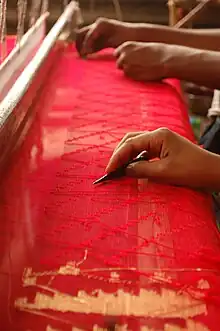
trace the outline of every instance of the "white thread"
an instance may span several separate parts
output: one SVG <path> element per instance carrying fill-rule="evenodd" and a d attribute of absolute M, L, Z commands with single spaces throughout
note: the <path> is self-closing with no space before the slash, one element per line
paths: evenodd
<path fill-rule="evenodd" d="M 39 15 L 39 11 L 41 4 L 41 0 L 32 0 L 32 4 L 31 8 L 30 15 L 29 27 L 33 26 L 36 22 L 37 19 Z"/>
<path fill-rule="evenodd" d="M 7 0 L 1 0 L 0 3 L 0 34 L 1 52 L 1 60 L 3 61 L 6 56 L 7 52 L 6 43 L 6 18 L 7 4 Z"/>
<path fill-rule="evenodd" d="M 63 0 L 64 9 L 68 4 L 68 0 Z"/>
<path fill-rule="evenodd" d="M 47 12 L 49 8 L 49 0 L 43 0 L 42 3 L 41 11 L 41 15 Z"/>
<path fill-rule="evenodd" d="M 119 1 L 120 0 L 112 0 L 113 2 L 113 3 L 115 10 L 116 17 L 119 21 L 123 21 L 123 17 L 121 7 Z"/>
<path fill-rule="evenodd" d="M 219 116 L 220 116 L 220 92 L 219 90 L 215 90 L 214 93 L 211 107 L 208 111 L 208 117 Z"/>
<path fill-rule="evenodd" d="M 17 31 L 17 43 L 19 43 L 24 34 L 25 19 L 26 15 L 27 5 L 27 0 L 18 0 L 17 5 L 18 18 Z"/>

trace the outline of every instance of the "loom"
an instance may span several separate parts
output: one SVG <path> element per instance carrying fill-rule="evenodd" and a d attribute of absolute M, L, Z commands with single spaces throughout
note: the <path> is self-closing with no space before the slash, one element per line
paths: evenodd
<path fill-rule="evenodd" d="M 164 125 L 193 141 L 194 136 L 188 120 L 187 106 L 178 81 L 174 80 L 145 84 L 132 81 L 126 78 L 116 69 L 111 50 L 107 50 L 84 60 L 79 58 L 72 42 L 67 41 L 70 29 L 75 29 L 80 9 L 75 1 L 65 5 L 64 11 L 50 32 L 45 36 L 48 1 L 33 2 L 30 29 L 23 36 L 26 2 L 19 2 L 18 38 L 6 37 L 5 13 L 6 1 L 2 0 L 0 24 L 2 61 L 1 68 L 0 140 L 1 198 L 1 250 L 0 283 L 1 289 L 0 304 L 1 310 L 0 331 L 83 331 L 87 330 L 196 331 L 219 331 L 220 319 L 220 238 L 216 227 L 211 197 L 207 194 L 188 189 L 152 183 L 145 180 L 124 179 L 96 187 L 92 184 L 103 172 L 113 149 L 124 134 L 130 131 L 152 130 Z"/>

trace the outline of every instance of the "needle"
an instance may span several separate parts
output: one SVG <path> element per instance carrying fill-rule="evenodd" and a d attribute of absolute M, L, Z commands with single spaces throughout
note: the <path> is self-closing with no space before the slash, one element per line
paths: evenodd
<path fill-rule="evenodd" d="M 126 168 L 131 164 L 142 161 L 147 161 L 148 159 L 148 155 L 146 152 L 142 152 L 138 157 L 130 161 L 123 166 L 107 174 L 96 180 L 93 184 L 96 184 L 94 185 L 101 183 L 111 180 L 117 179 L 122 177 L 126 175 Z"/>

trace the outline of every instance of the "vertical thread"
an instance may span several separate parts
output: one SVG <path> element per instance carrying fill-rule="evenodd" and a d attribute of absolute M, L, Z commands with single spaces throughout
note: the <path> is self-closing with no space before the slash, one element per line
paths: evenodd
<path fill-rule="evenodd" d="M 6 22 L 7 4 L 7 0 L 1 0 L 0 3 L 0 34 L 1 52 L 1 60 L 2 62 L 5 58 L 7 53 L 6 40 L 6 30 L 7 32 L 6 26 Z"/>
<path fill-rule="evenodd" d="M 21 39 L 24 34 L 25 21 L 27 8 L 27 0 L 18 0 L 17 5 L 18 18 L 17 29 L 17 43 L 19 43 Z"/>

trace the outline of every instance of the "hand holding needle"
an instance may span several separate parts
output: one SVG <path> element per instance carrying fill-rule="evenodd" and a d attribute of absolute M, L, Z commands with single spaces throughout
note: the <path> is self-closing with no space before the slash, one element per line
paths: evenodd
<path fill-rule="evenodd" d="M 102 183 L 107 181 L 117 179 L 126 176 L 126 169 L 129 165 L 137 162 L 146 161 L 148 160 L 148 155 L 146 152 L 142 152 L 139 156 L 132 160 L 126 163 L 126 164 L 119 168 L 111 172 L 96 180 L 93 184 L 97 184 Z"/>

